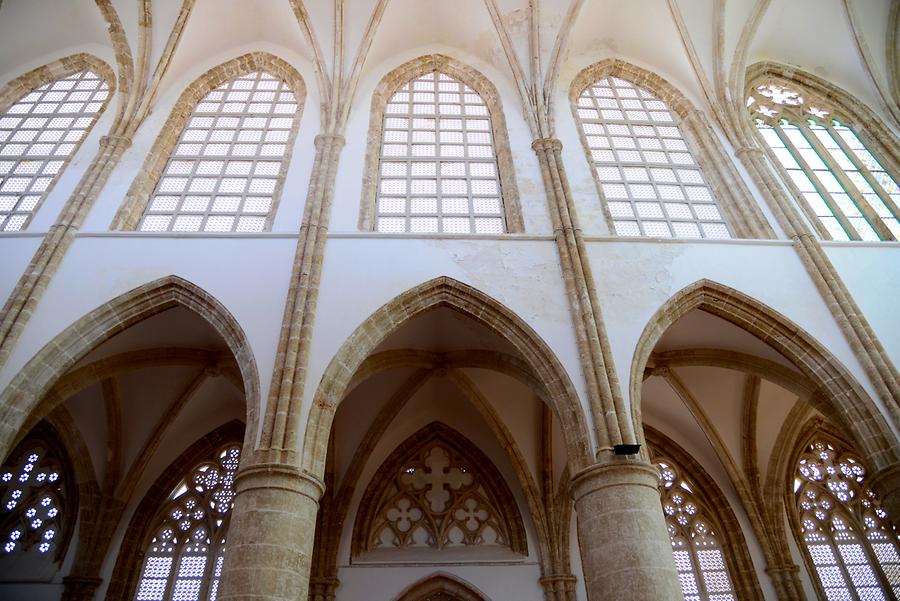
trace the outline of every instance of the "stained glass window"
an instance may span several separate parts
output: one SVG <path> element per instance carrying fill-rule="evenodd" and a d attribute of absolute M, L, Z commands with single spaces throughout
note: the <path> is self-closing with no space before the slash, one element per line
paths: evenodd
<path fill-rule="evenodd" d="M 18 100 L 0 115 L 0 231 L 16 231 L 22 229 L 38 205 L 45 197 L 107 104 L 110 92 L 107 82 L 91 71 L 81 71 L 38 87 Z"/>
<path fill-rule="evenodd" d="M 660 491 L 664 515 L 672 546 L 676 567 L 685 601 L 735 601 L 736 597 L 717 530 L 705 513 L 693 490 L 693 486 L 685 480 L 674 465 L 667 461 L 657 461 L 656 465 L 660 472 Z"/>
<path fill-rule="evenodd" d="M 713 194 L 684 139 L 678 124 L 666 104 L 648 91 L 618 77 L 606 77 L 587 87 L 578 98 L 576 111 L 595 174 L 607 204 L 616 235 L 689 238 L 731 238 L 731 233 L 717 205 Z"/>
<path fill-rule="evenodd" d="M 900 557 L 898 545 L 900 541 L 879 500 L 866 482 L 867 471 L 858 456 L 836 443 L 819 439 L 809 444 L 799 459 L 794 478 L 794 491 L 800 523 L 802 541 L 827 599 L 845 599 L 855 601 L 876 601 L 900 598 Z"/>
<path fill-rule="evenodd" d="M 236 444 L 222 449 L 215 456 L 195 467 L 174 490 L 166 506 L 156 519 L 145 557 L 135 599 L 139 601 L 215 601 L 222 570 L 225 541 L 234 495 L 233 483 L 240 457 L 240 449 Z"/>
<path fill-rule="evenodd" d="M 894 240 L 900 237 L 900 187 L 895 176 L 889 173 L 844 118 L 836 114 L 828 102 L 777 83 L 767 83 L 756 86 L 749 97 L 747 103 L 761 136 L 806 203 L 805 210 L 810 217 L 820 221 L 826 237 L 837 240 Z"/>
<path fill-rule="evenodd" d="M 0 470 L 0 529 L 0 543 L 3 555 L 19 552 L 36 552 L 43 556 L 52 557 L 58 545 L 65 540 L 63 531 L 68 525 L 63 522 L 65 504 L 68 498 L 63 471 L 59 459 L 51 448 L 44 444 L 36 443 L 25 446 L 25 450 L 12 456 Z"/>
<path fill-rule="evenodd" d="M 139 231 L 212 232 L 260 232 L 266 228 L 287 168 L 288 145 L 294 137 L 299 104 L 294 94 L 285 82 L 267 72 L 252 72 L 225 83 L 210 92 L 195 106 L 158 182 L 138 227 Z"/>
<path fill-rule="evenodd" d="M 505 228 L 501 189 L 489 110 L 480 95 L 467 85 L 443 73 L 431 72 L 414 79 L 398 89 L 388 101 L 384 115 L 376 207 L 376 230 L 380 232 L 401 232 L 462 234 L 467 233 L 490 234 L 503 233 Z"/>

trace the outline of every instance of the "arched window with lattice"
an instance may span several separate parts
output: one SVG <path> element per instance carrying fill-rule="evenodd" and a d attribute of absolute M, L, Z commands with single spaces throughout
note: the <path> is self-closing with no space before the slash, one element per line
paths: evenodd
<path fill-rule="evenodd" d="M 900 599 L 900 540 L 878 498 L 868 485 L 866 469 L 860 457 L 845 445 L 830 437 L 818 434 L 805 446 L 796 463 L 793 478 L 794 517 L 798 520 L 798 537 L 815 580 L 827 599 L 844 599 L 853 601 Z"/>
<path fill-rule="evenodd" d="M 385 461 L 370 482 L 362 499 L 353 534 L 353 554 L 354 558 L 403 559 L 453 554 L 466 549 L 466 554 L 453 557 L 510 558 L 527 554 L 527 546 L 521 514 L 503 477 L 485 455 L 463 436 L 436 421 L 402 443 Z"/>
<path fill-rule="evenodd" d="M 838 240 L 896 240 L 900 237 L 900 188 L 896 174 L 886 167 L 890 164 L 864 141 L 870 135 L 860 128 L 859 120 L 838 103 L 798 82 L 771 76 L 756 79 L 748 92 L 747 105 L 757 130 L 795 193 L 803 199 L 800 205 L 823 238 Z"/>
<path fill-rule="evenodd" d="M 24 75 L 7 87 L 30 90 L 5 105 L 0 97 L 0 231 L 16 231 L 24 229 L 40 204 L 46 197 L 108 104 L 111 96 L 111 82 L 108 67 L 83 55 L 77 55 Z M 47 82 L 47 76 L 58 76 Z"/>
<path fill-rule="evenodd" d="M 215 601 L 224 559 L 224 548 L 234 495 L 234 478 L 240 458 L 240 448 L 236 443 L 222 449 L 192 469 L 172 492 L 166 505 L 153 520 L 135 597 L 135 601 L 162 601 L 172 599 L 198 601 Z"/>
<path fill-rule="evenodd" d="M 61 561 L 70 536 L 77 509 L 74 489 L 64 452 L 55 442 L 56 436 L 54 431 L 48 429 L 43 435 L 31 435 L 17 446 L 0 470 L 0 547 L 1 565 L 5 565 L 6 557 L 31 556 Z"/>
<path fill-rule="evenodd" d="M 428 55 L 406 63 L 385 76 L 374 93 L 360 222 L 361 228 L 387 233 L 496 234 L 521 231 L 522 227 L 510 149 L 499 95 L 493 85 L 477 71 L 446 56 Z"/>
<path fill-rule="evenodd" d="M 656 465 L 660 472 L 660 493 L 665 520 L 685 601 L 732 601 L 736 599 L 735 590 L 729 572 L 720 537 L 721 533 L 715 522 L 697 497 L 694 487 L 671 461 L 666 459 L 657 459 Z"/>
<path fill-rule="evenodd" d="M 185 122 L 150 195 L 137 229 L 149 232 L 259 232 L 270 228 L 289 162 L 291 149 L 296 136 L 302 99 L 286 79 L 261 68 L 225 81 L 208 92 L 192 106 L 190 115 Z"/>
<path fill-rule="evenodd" d="M 667 104 L 649 90 L 621 77 L 605 75 L 577 92 L 574 109 L 584 145 L 599 189 L 606 203 L 605 208 L 616 235 L 676 238 L 731 238 L 733 233 L 679 126 L 678 120 Z"/>

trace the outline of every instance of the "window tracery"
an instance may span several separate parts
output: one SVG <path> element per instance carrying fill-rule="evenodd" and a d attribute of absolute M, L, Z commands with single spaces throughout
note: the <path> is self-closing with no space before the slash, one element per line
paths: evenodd
<path fill-rule="evenodd" d="M 419 76 L 401 86 L 388 100 L 383 118 L 375 220 L 375 231 L 385 232 L 497 234 L 507 230 L 490 110 L 479 93 L 464 83 L 440 71 L 436 70 Z"/>
<path fill-rule="evenodd" d="M 295 137 L 299 104 L 293 91 L 285 81 L 263 70 L 239 76 L 216 87 L 194 107 L 157 183 L 138 227 L 139 231 L 216 232 L 261 232 L 268 226 L 288 164 L 289 146 Z"/>
<path fill-rule="evenodd" d="M 36 551 L 40 556 L 53 557 L 59 547 L 66 539 L 66 531 L 70 525 L 64 522 L 69 495 L 61 461 L 56 452 L 49 446 L 40 441 L 35 441 L 24 446 L 22 451 L 14 454 L 0 470 L 0 510 L 2 517 L 0 521 L 0 533 L 3 555 Z"/>
<path fill-rule="evenodd" d="M 691 238 L 731 238 L 732 234 L 717 205 L 711 189 L 696 162 L 669 107 L 649 91 L 619 77 L 607 76 L 586 87 L 577 99 L 576 114 L 597 181 L 603 193 L 616 235 Z"/>
<path fill-rule="evenodd" d="M 865 601 L 900 598 L 900 541 L 879 500 L 866 482 L 867 470 L 853 452 L 832 441 L 817 438 L 807 445 L 798 461 L 794 477 L 793 489 L 800 526 L 800 536 L 819 583 L 827 598 Z"/>
<path fill-rule="evenodd" d="M 900 187 L 895 176 L 890 174 L 856 133 L 855 126 L 830 103 L 809 92 L 779 81 L 768 81 L 752 87 L 746 103 L 759 133 L 806 202 L 805 211 L 815 220 L 821 222 L 825 235 L 836 240 L 893 240 L 900 237 Z"/>
<path fill-rule="evenodd" d="M 362 501 L 354 532 L 354 553 L 381 550 L 470 548 L 507 548 L 520 555 L 527 553 L 523 524 L 515 502 L 503 479 L 487 458 L 462 437 L 443 425 L 432 424 L 402 445 L 386 460 L 370 483 Z"/>
<path fill-rule="evenodd" d="M 660 472 L 660 490 L 664 516 L 685 601 L 732 601 L 736 599 L 734 587 L 730 578 L 722 546 L 718 539 L 719 533 L 711 520 L 707 517 L 692 488 L 671 462 L 660 460 L 655 463 Z"/>
<path fill-rule="evenodd" d="M 60 78 L 40 86 L 20 98 L 0 114 L 0 231 L 17 231 L 22 229 L 51 188 L 108 103 L 111 88 L 106 80 L 90 70 L 84 70 Z"/>
<path fill-rule="evenodd" d="M 221 450 L 208 460 L 196 466 L 174 490 L 167 505 L 157 518 L 146 553 L 136 594 L 135 601 L 161 601 L 171 599 L 179 601 L 215 601 L 224 561 L 224 547 L 234 495 L 233 481 L 240 459 L 240 448 L 235 444 Z"/>

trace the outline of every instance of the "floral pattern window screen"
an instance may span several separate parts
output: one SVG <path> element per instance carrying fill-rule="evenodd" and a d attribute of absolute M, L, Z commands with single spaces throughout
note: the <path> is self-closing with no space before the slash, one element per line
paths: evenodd
<path fill-rule="evenodd" d="M 64 510 L 68 497 L 64 476 L 59 459 L 49 447 L 40 443 L 27 445 L 26 450 L 13 456 L 0 470 L 0 534 L 3 554 L 21 552 L 35 552 L 43 556 L 52 557 L 57 548 L 65 539 L 63 531 L 68 525 L 63 522 Z"/>
<path fill-rule="evenodd" d="M 260 232 L 266 228 L 287 168 L 289 145 L 294 138 L 299 107 L 297 99 L 287 83 L 266 72 L 252 72 L 220 85 L 199 102 L 190 116 L 158 182 L 138 227 L 139 231 L 212 232 Z"/>
<path fill-rule="evenodd" d="M 454 234 L 496 234 L 505 232 L 504 212 L 490 114 L 487 106 L 479 94 L 467 85 L 443 73 L 432 72 L 411 80 L 392 95 L 385 108 L 376 207 L 376 231 L 383 232 L 441 233 Z"/>
<path fill-rule="evenodd" d="M 717 205 L 711 190 L 689 149 L 674 117 L 665 103 L 646 90 L 618 77 L 606 77 L 587 87 L 578 98 L 576 111 L 595 174 L 606 201 L 616 235 L 689 238 L 731 238 L 731 233 Z"/>
<path fill-rule="evenodd" d="M 18 100 L 0 115 L 0 231 L 16 231 L 22 229 L 38 205 L 46 196 L 76 150 L 108 103 L 110 88 L 106 81 L 91 71 L 83 71 L 59 79 L 36 88 Z"/>
<path fill-rule="evenodd" d="M 147 549 L 135 601 L 216 601 L 224 558 L 224 546 L 234 495 L 233 483 L 240 457 L 239 447 L 235 445 L 224 448 L 213 457 L 194 468 L 174 490 L 165 509 L 157 517 Z"/>
<path fill-rule="evenodd" d="M 900 598 L 900 555 L 898 551 L 898 537 L 878 499 L 866 482 L 867 470 L 855 454 L 835 443 L 820 439 L 809 444 L 800 458 L 795 473 L 793 487 L 800 524 L 800 535 L 819 582 L 827 599 L 845 599 L 855 601 L 891 600 Z"/>
<path fill-rule="evenodd" d="M 660 490 L 664 516 L 685 601 L 735 601 L 736 597 L 716 528 L 706 516 L 693 491 L 693 486 L 683 479 L 678 468 L 668 461 L 658 461 L 656 464 L 660 472 Z"/>
<path fill-rule="evenodd" d="M 872 154 L 854 128 L 842 117 L 835 115 L 828 103 L 775 83 L 757 85 L 748 98 L 747 103 L 760 134 L 805 201 L 807 214 L 820 221 L 827 237 L 837 240 L 894 240 L 900 238 L 900 191 L 896 176 L 888 173 L 883 164 Z"/>

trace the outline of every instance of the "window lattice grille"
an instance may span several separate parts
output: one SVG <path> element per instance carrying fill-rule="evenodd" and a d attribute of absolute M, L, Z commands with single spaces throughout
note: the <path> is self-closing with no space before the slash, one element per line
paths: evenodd
<path fill-rule="evenodd" d="M 617 77 L 606 77 L 587 87 L 578 99 L 577 112 L 585 141 L 617 235 L 689 238 L 731 238 L 731 233 L 699 168 L 696 164 L 676 122 L 665 103 L 646 90 Z"/>
<path fill-rule="evenodd" d="M 298 108 L 297 99 L 287 84 L 274 76 L 264 72 L 254 72 L 239 77 L 219 86 L 198 103 L 191 115 L 152 195 L 138 228 L 142 231 L 211 232 L 260 232 L 266 228 L 287 165 L 284 159 L 293 136 Z"/>
<path fill-rule="evenodd" d="M 67 497 L 59 459 L 45 445 L 33 445 L 23 453 L 11 458 L 0 473 L 0 523 L 4 529 L 0 533 L 4 553 L 25 552 L 35 549 L 41 555 L 50 556 L 64 538 L 61 534 L 64 503 Z"/>
<path fill-rule="evenodd" d="M 105 107 L 110 92 L 108 84 L 93 72 L 85 71 L 70 75 L 39 87 L 22 97 L 0 115 L 0 231 L 17 231 L 22 229 L 64 168 Z"/>
<path fill-rule="evenodd" d="M 234 496 L 233 480 L 240 458 L 239 446 L 230 446 L 217 453 L 214 458 L 195 467 L 174 491 L 167 506 L 157 519 L 153 537 L 148 546 L 135 598 L 136 601 L 215 601 L 223 565 L 225 539 Z"/>
<path fill-rule="evenodd" d="M 377 197 L 376 230 L 382 232 L 444 233 L 458 234 L 465 233 L 492 234 L 505 232 L 501 190 L 489 111 L 479 94 L 464 84 L 440 72 L 433 72 L 414 79 L 403 86 L 388 101 L 384 117 Z"/>
<path fill-rule="evenodd" d="M 875 494 L 865 482 L 866 470 L 856 456 L 846 450 L 823 440 L 816 440 L 808 446 L 798 462 L 794 483 L 795 496 L 801 524 L 801 536 L 820 583 L 828 599 L 845 599 L 855 601 L 876 601 L 900 598 L 900 540 Z"/>
<path fill-rule="evenodd" d="M 681 476 L 672 464 L 660 461 L 656 464 L 660 472 L 660 491 L 664 515 L 672 546 L 676 567 L 685 601 L 736 601 L 735 592 L 728 571 L 723 551 L 713 526 L 704 515 L 690 485 Z"/>
<path fill-rule="evenodd" d="M 818 219 L 829 236 L 836 240 L 891 240 L 900 238 L 900 188 L 895 177 L 889 174 L 852 129 L 834 115 L 828 104 L 806 97 L 799 92 L 773 83 L 756 86 L 747 103 L 760 134 L 805 200 L 810 216 Z"/>

